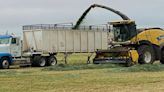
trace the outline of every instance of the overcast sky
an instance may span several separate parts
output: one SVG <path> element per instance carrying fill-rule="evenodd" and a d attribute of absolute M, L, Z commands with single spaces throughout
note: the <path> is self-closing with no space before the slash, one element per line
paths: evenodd
<path fill-rule="evenodd" d="M 14 32 L 15 33 L 19 35 L 22 31 L 22 27 L 23 25 L 36 24 L 51 24 L 67 22 L 71 22 L 75 23 L 77 20 L 81 15 L 90 5 L 95 3 L 105 5 L 113 8 L 119 10 L 128 16 L 133 20 L 135 20 L 139 28 L 140 27 L 160 27 L 164 28 L 164 0 L 0 0 L 0 34 L 4 33 L 7 31 L 10 33 Z M 84 24 L 104 24 L 113 20 L 117 20 L 121 18 L 106 10 L 95 8 L 88 15 L 84 22 Z"/>

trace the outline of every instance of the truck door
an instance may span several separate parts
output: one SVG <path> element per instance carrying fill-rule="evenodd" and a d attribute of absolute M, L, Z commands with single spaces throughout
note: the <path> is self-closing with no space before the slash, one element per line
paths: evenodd
<path fill-rule="evenodd" d="M 11 53 L 13 57 L 20 57 L 21 55 L 21 43 L 19 38 L 11 38 L 10 52 Z"/>

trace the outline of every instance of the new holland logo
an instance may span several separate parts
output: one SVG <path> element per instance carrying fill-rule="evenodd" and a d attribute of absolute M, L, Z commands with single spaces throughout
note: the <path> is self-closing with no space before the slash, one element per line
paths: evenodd
<path fill-rule="evenodd" d="M 164 35 L 160 35 L 162 36 L 157 37 L 157 40 L 161 40 L 164 39 Z"/>

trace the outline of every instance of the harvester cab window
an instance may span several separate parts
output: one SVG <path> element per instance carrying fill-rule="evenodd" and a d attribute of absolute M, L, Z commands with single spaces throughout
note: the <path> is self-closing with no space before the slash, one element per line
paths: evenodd
<path fill-rule="evenodd" d="M 129 39 L 130 35 L 129 29 L 128 29 L 127 25 L 122 25 L 121 29 L 121 33 L 119 34 L 121 34 L 121 38 L 123 41 L 127 41 Z"/>
<path fill-rule="evenodd" d="M 117 26 L 114 26 L 113 31 L 115 39 L 115 41 L 120 41 L 118 42 L 126 41 L 129 35 L 128 29 L 125 27 L 127 26 L 121 25 Z"/>
<path fill-rule="evenodd" d="M 121 40 L 120 37 L 120 28 L 118 27 L 114 27 L 113 30 L 114 36 L 114 40 L 117 41 Z"/>
<path fill-rule="evenodd" d="M 135 24 L 119 24 L 117 25 L 113 25 L 113 28 L 114 40 L 119 42 L 128 41 L 129 40 L 137 34 L 136 31 L 136 29 Z"/>

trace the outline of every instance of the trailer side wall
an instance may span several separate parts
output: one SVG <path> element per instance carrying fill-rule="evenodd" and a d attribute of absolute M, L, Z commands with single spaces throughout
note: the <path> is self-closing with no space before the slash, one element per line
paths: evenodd
<path fill-rule="evenodd" d="M 48 52 L 52 53 L 69 52 L 82 53 L 93 52 L 97 50 L 98 49 L 107 49 L 108 45 L 107 43 L 108 43 L 107 33 L 106 31 L 102 31 L 84 30 L 66 30 L 57 29 L 53 30 L 38 30 L 24 31 L 24 42 L 23 51 L 27 51 L 31 48 L 33 48 L 33 50 L 40 51 Z"/>

